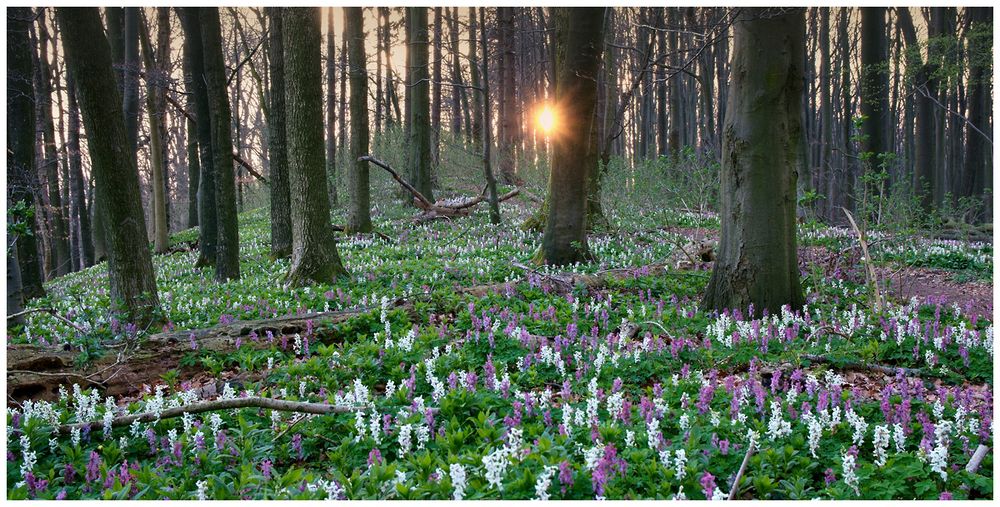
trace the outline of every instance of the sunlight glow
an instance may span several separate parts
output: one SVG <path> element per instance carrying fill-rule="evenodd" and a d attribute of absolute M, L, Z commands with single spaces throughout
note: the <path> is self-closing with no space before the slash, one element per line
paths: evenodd
<path fill-rule="evenodd" d="M 547 105 L 542 108 L 537 117 L 537 122 L 540 129 L 546 134 L 550 134 L 554 128 L 556 123 L 556 116 L 554 110 L 549 106 Z"/>

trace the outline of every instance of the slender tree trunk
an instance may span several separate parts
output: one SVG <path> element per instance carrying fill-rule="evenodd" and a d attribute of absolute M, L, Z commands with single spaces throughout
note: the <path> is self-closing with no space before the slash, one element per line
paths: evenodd
<path fill-rule="evenodd" d="M 139 183 L 135 158 L 120 147 L 126 146 L 125 123 L 119 106 L 122 102 L 116 89 L 109 46 L 104 35 L 97 8 L 58 8 L 57 12 L 64 39 L 67 63 L 77 80 L 80 107 L 86 131 L 98 199 L 105 203 L 101 213 L 106 213 L 105 222 L 116 226 L 107 228 L 108 250 L 108 273 L 112 306 L 128 322 L 136 322 L 141 328 L 160 319 L 156 316 L 159 305 L 157 290 L 139 194 Z"/>
<path fill-rule="evenodd" d="M 152 47 L 148 31 L 144 24 L 140 21 L 140 35 L 143 61 L 146 72 L 147 87 L 146 104 L 148 123 L 150 134 L 150 152 L 152 173 L 151 177 L 154 239 L 154 252 L 160 254 L 165 253 L 169 248 L 169 238 L 164 178 L 165 166 L 164 153 L 162 148 L 163 138 L 162 125 L 159 117 L 165 112 L 157 108 L 159 102 L 157 95 L 161 93 L 154 81 L 157 77 L 158 71 L 153 60 Z"/>
<path fill-rule="evenodd" d="M 431 163 L 432 187 L 437 186 L 438 169 L 440 165 L 441 106 L 442 92 L 441 82 L 442 76 L 442 12 L 441 7 L 434 7 L 434 41 L 433 46 L 431 106 L 430 120 L 431 124 Z"/>
<path fill-rule="evenodd" d="M 479 13 L 480 22 L 483 29 L 479 31 L 482 55 L 481 59 L 477 59 L 472 62 L 474 66 L 482 62 L 482 107 L 476 107 L 482 110 L 483 117 L 481 122 L 482 140 L 482 158 L 485 176 L 487 181 L 487 186 L 491 223 L 499 225 L 501 221 L 496 186 L 496 182 L 491 163 L 492 134 L 489 77 L 489 69 L 487 51 L 488 47 L 485 26 L 485 9 L 480 8 Z M 470 18 L 474 17 L 474 8 L 470 8 Z"/>
<path fill-rule="evenodd" d="M 73 186 L 72 203 L 73 212 L 79 219 L 80 229 L 77 235 L 82 264 L 81 269 L 93 265 L 95 261 L 90 216 L 86 200 L 85 181 L 82 169 L 82 159 L 80 145 L 80 132 L 81 128 L 79 108 L 77 97 L 75 76 L 67 70 L 67 77 L 66 84 L 68 99 L 68 128 L 67 145 L 70 179 Z"/>
<path fill-rule="evenodd" d="M 841 55 L 842 59 L 841 70 L 842 131 L 842 140 L 844 145 L 842 182 L 839 186 L 845 209 L 854 210 L 854 191 L 855 165 L 853 161 L 852 138 L 853 115 L 852 102 L 852 91 L 850 75 L 851 64 L 850 51 L 851 47 L 848 35 L 848 27 L 850 8 L 846 7 L 840 10 L 841 14 L 838 26 L 838 37 L 841 48 Z"/>
<path fill-rule="evenodd" d="M 269 27 L 269 73 L 271 82 L 270 89 L 270 118 L 268 128 L 268 142 L 270 155 L 271 241 L 271 255 L 275 258 L 285 258 L 292 254 L 292 227 L 286 133 L 286 92 L 283 37 L 284 31 L 281 8 L 268 6 L 267 11 Z M 329 102 L 329 107 L 333 108 L 333 102 Z"/>
<path fill-rule="evenodd" d="M 501 83 L 500 98 L 500 122 L 499 165 L 500 179 L 504 184 L 513 185 L 519 185 L 523 183 L 517 175 L 516 159 L 517 155 L 515 147 L 520 137 L 520 126 L 518 120 L 516 100 L 518 91 L 516 86 L 515 73 L 514 28 L 514 7 L 497 7 L 499 38 L 499 48 L 502 53 L 500 63 L 500 79 Z"/>
<path fill-rule="evenodd" d="M 817 189 L 827 188 L 825 183 L 830 176 L 829 169 L 831 152 L 833 144 L 833 121 L 831 91 L 830 87 L 832 72 L 830 48 L 830 8 L 820 6 L 820 27 L 819 32 L 820 60 L 820 92 L 819 97 L 821 140 L 820 154 L 815 185 Z M 829 216 L 830 195 L 817 208 L 821 216 Z"/>
<path fill-rule="evenodd" d="M 327 53 L 326 62 L 326 169 L 330 207 L 335 209 L 338 204 L 337 183 L 336 134 L 335 130 L 336 120 L 335 108 L 336 100 L 336 87 L 335 70 L 336 66 L 335 51 L 336 46 L 333 27 L 334 23 L 333 8 L 326 7 L 328 28 L 326 36 L 326 49 Z"/>
<path fill-rule="evenodd" d="M 32 9 L 25 7 L 12 7 L 7 9 L 7 150 L 8 206 L 20 201 L 38 213 L 38 205 L 35 199 L 34 189 L 37 183 L 34 162 L 35 119 L 32 59 L 29 31 L 33 18 Z M 18 236 L 16 243 L 16 252 L 8 252 L 8 261 L 15 256 L 17 261 L 22 295 L 25 300 L 45 295 L 36 239 L 41 231 L 36 227 L 32 227 L 32 234 Z M 31 220 L 29 226 L 38 222 Z"/>
<path fill-rule="evenodd" d="M 163 141 L 161 145 L 162 168 L 163 182 L 164 211 L 166 219 L 166 231 L 169 236 L 171 220 L 171 183 L 170 144 L 169 133 L 167 129 L 169 113 L 167 109 L 167 89 L 163 86 L 156 95 L 156 109 L 159 113 L 157 119 Z M 170 11 L 168 7 L 157 7 L 157 41 L 155 63 L 160 76 L 168 77 L 171 71 L 170 54 Z"/>
<path fill-rule="evenodd" d="M 722 228 L 719 254 L 703 300 L 705 310 L 739 309 L 748 315 L 758 315 L 765 310 L 776 316 L 786 304 L 796 309 L 805 304 L 799 279 L 796 245 L 796 172 L 801 138 L 802 68 L 804 62 L 805 22 L 802 9 L 790 9 L 779 15 L 764 16 L 764 8 L 743 9 L 734 27 L 731 83 L 724 129 L 722 170 L 721 211 Z"/>
<path fill-rule="evenodd" d="M 350 204 L 346 229 L 351 232 L 370 232 L 372 228 L 370 208 L 369 168 L 367 162 L 359 161 L 360 157 L 368 154 L 369 147 L 368 106 L 368 92 L 363 19 L 362 8 L 358 7 L 345 7 L 345 39 L 348 45 L 349 60 L 350 98 L 351 140 L 350 161 L 352 168 L 348 183 Z"/>
<path fill-rule="evenodd" d="M 470 74 L 471 84 L 473 88 L 481 88 L 479 55 L 477 47 L 477 38 L 481 37 L 484 42 L 486 40 L 485 36 L 481 36 L 477 21 L 476 11 L 476 7 L 469 7 L 469 51 L 468 56 L 470 63 Z M 473 145 L 484 139 L 483 134 L 483 125 L 485 117 L 483 111 L 483 101 L 477 100 L 473 102 L 473 108 L 471 130 L 471 134 Z M 485 33 L 485 25 L 481 31 Z"/>
<path fill-rule="evenodd" d="M 988 167 L 993 167 L 987 155 L 990 151 L 983 133 L 992 134 L 987 122 L 989 111 L 986 105 L 991 80 L 985 56 L 990 54 L 992 29 L 991 20 L 991 9 L 983 7 L 971 7 L 969 11 L 968 56 L 971 63 L 969 79 L 969 124 L 966 128 L 967 137 L 962 195 L 980 198 L 984 198 L 985 182 L 988 172 Z M 980 213 L 977 220 L 988 216 Z"/>
<path fill-rule="evenodd" d="M 593 151 L 589 146 L 593 141 L 592 129 L 596 127 L 594 117 L 597 99 L 597 79 L 604 47 L 605 8 L 570 8 L 566 14 L 564 46 L 559 50 L 556 99 L 561 106 L 561 116 L 566 129 L 553 142 L 553 157 L 547 198 L 549 209 L 542 241 L 541 262 L 552 265 L 566 265 L 591 259 L 586 233 L 587 199 L 587 178 L 595 169 L 586 164 L 596 165 L 598 158 L 589 154 Z"/>
<path fill-rule="evenodd" d="M 320 7 L 284 8 L 282 13 L 284 56 L 287 78 L 285 89 L 287 116 L 288 157 L 292 223 L 292 260 L 287 279 L 290 286 L 301 286 L 316 283 L 330 283 L 349 276 L 340 260 L 330 220 L 330 212 L 324 167 L 323 102 L 321 52 L 321 29 Z"/>
<path fill-rule="evenodd" d="M 201 31 L 202 8 L 187 7 L 180 8 L 182 24 L 185 34 L 185 58 L 190 61 L 195 109 L 199 153 L 200 176 L 198 194 L 199 246 L 199 257 L 195 265 L 196 267 L 215 265 L 217 255 L 218 229 L 216 198 L 216 178 L 214 148 L 212 142 L 212 131 L 207 83 L 204 66 L 204 46 Z"/>
<path fill-rule="evenodd" d="M 240 278 L 238 217 L 236 207 L 235 184 L 232 153 L 233 147 L 231 136 L 231 116 L 226 83 L 226 76 L 221 36 L 221 25 L 217 8 L 201 8 L 201 33 L 204 52 L 204 72 L 208 96 L 215 175 L 215 198 L 218 235 L 215 268 L 215 279 L 220 282 Z"/>
<path fill-rule="evenodd" d="M 48 213 L 51 230 L 52 270 L 48 275 L 50 279 L 70 273 L 72 265 L 67 222 L 60 189 L 59 160 L 56 143 L 52 106 L 52 76 L 47 49 L 51 41 L 46 24 L 46 18 L 43 14 L 39 19 L 38 28 L 39 50 L 38 54 L 40 81 L 40 87 L 36 91 L 39 110 L 40 108 L 43 146 L 43 157 L 42 164 L 47 186 L 49 207 Z"/>
<path fill-rule="evenodd" d="M 862 103 L 862 115 L 866 117 L 862 125 L 863 136 L 862 151 L 877 154 L 890 150 L 887 142 L 889 133 L 884 130 L 885 119 L 888 115 L 888 103 L 887 68 L 886 19 L 884 7 L 862 7 L 861 11 L 862 15 L 862 87 L 861 91 Z M 873 160 L 872 165 L 877 169 L 879 161 Z"/>

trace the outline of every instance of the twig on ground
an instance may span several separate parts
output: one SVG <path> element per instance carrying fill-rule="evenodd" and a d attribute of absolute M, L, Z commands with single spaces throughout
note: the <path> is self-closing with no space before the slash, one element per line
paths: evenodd
<path fill-rule="evenodd" d="M 28 314 L 41 312 L 48 313 L 54 317 L 66 323 L 84 335 L 88 332 L 75 323 L 64 317 L 58 314 L 57 309 L 47 307 L 45 308 L 40 308 L 30 309 L 7 316 L 7 320 L 15 319 Z"/>
<path fill-rule="evenodd" d="M 975 452 L 966 467 L 966 471 L 970 473 L 974 473 L 977 471 L 990 448 L 984 444 L 980 444 L 977 448 Z"/>
<path fill-rule="evenodd" d="M 735 477 L 729 493 L 727 496 L 727 500 L 733 500 L 737 494 L 740 481 L 748 465 L 750 458 L 755 450 L 755 446 L 753 442 L 750 442 L 745 456 Z"/>

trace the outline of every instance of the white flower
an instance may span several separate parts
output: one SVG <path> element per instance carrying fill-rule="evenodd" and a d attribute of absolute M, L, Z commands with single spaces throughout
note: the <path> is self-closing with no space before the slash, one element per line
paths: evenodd
<path fill-rule="evenodd" d="M 404 456 L 410 451 L 412 444 L 412 426 L 409 424 L 405 424 L 399 427 L 398 440 L 400 448 L 400 456 Z"/>
<path fill-rule="evenodd" d="M 896 423 L 893 427 L 893 438 L 897 452 L 904 452 L 905 446 L 905 435 L 903 427 L 900 423 Z"/>
<path fill-rule="evenodd" d="M 626 448 L 634 447 L 635 443 L 635 435 L 634 431 L 630 430 L 626 430 L 626 434 L 624 442 Z"/>
<path fill-rule="evenodd" d="M 687 460 L 686 453 L 684 449 L 677 449 L 675 452 L 675 458 L 674 467 L 677 478 L 676 481 L 681 481 L 686 475 L 686 466 Z"/>
<path fill-rule="evenodd" d="M 547 490 L 550 486 L 556 470 L 556 466 L 546 466 L 538 477 L 535 486 L 536 500 L 548 500 L 550 496 Z"/>
<path fill-rule="evenodd" d="M 856 495 L 860 495 L 858 488 L 859 480 L 855 472 L 855 457 L 849 453 L 844 453 L 842 456 L 843 477 L 846 484 L 854 490 Z"/>
<path fill-rule="evenodd" d="M 948 465 L 947 461 L 948 451 L 946 447 L 942 445 L 937 445 L 928 455 L 930 462 L 932 471 L 940 474 L 942 480 L 946 480 L 948 476 L 947 469 Z"/>
<path fill-rule="evenodd" d="M 865 434 L 868 428 L 868 424 L 863 417 L 859 415 L 850 408 L 848 408 L 845 414 L 845 417 L 848 423 L 853 427 L 854 431 L 852 438 L 854 444 L 859 448 L 863 446 L 865 438 Z"/>
<path fill-rule="evenodd" d="M 207 481 L 201 480 L 196 482 L 197 490 L 197 499 L 200 501 L 206 501 Z"/>
<path fill-rule="evenodd" d="M 885 463 L 887 458 L 887 450 L 889 445 L 890 437 L 889 429 L 887 425 L 876 425 L 873 434 L 873 442 L 875 457 L 875 464 L 882 467 Z"/>
<path fill-rule="evenodd" d="M 770 408 L 771 410 L 771 416 L 768 425 L 768 436 L 772 439 L 777 439 L 791 434 L 791 427 L 790 423 L 782 418 L 782 408 L 780 403 L 772 399 Z"/>
<path fill-rule="evenodd" d="M 812 413 L 803 414 L 802 418 L 807 424 L 809 433 L 808 438 L 808 443 L 811 456 L 817 459 L 816 450 L 818 449 L 823 429 L 821 422 Z"/>
<path fill-rule="evenodd" d="M 456 500 L 462 500 L 467 486 L 466 479 L 466 472 L 464 466 L 460 464 L 451 464 L 449 468 L 453 488 L 454 486 L 453 499 Z"/>
<path fill-rule="evenodd" d="M 503 490 L 502 479 L 508 463 L 507 454 L 506 450 L 502 448 L 496 450 L 482 458 L 483 463 L 486 470 L 486 479 L 488 483 L 494 486 L 501 491 Z"/>

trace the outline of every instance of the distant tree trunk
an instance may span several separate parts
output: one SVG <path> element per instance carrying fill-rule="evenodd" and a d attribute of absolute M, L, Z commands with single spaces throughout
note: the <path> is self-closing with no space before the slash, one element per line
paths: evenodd
<path fill-rule="evenodd" d="M 347 134 L 347 121 L 349 105 L 347 99 L 348 65 L 348 27 L 346 22 L 342 32 L 341 47 L 339 65 L 341 70 L 339 80 L 340 114 L 338 118 L 339 124 L 339 142 L 342 152 L 346 150 L 348 145 Z"/>
<path fill-rule="evenodd" d="M 217 8 L 201 8 L 201 32 L 204 51 L 204 72 L 209 101 L 209 117 L 210 121 L 215 173 L 215 198 L 218 235 L 215 268 L 215 279 L 220 282 L 240 278 L 238 217 L 236 208 L 235 181 L 233 167 L 233 146 L 231 136 L 231 116 L 226 83 L 227 79 L 221 41 L 221 25 Z"/>
<path fill-rule="evenodd" d="M 139 68 L 139 35 L 138 31 L 139 17 L 139 7 L 125 7 L 124 12 L 124 20 L 123 43 L 124 59 L 122 65 L 123 107 L 128 146 L 134 160 L 137 156 L 139 125 L 139 92 L 138 88 Z"/>
<path fill-rule="evenodd" d="M 932 210 L 933 200 L 932 187 L 934 175 L 934 106 L 928 95 L 932 97 L 935 92 L 933 76 L 935 68 L 930 64 L 922 64 L 917 34 L 908 8 L 898 8 L 896 19 L 907 46 L 907 67 L 912 74 L 914 93 L 916 130 L 914 166 L 914 193 L 919 197 L 921 207 L 926 214 Z"/>
<path fill-rule="evenodd" d="M 935 205 L 942 206 L 945 202 L 948 189 L 946 148 L 947 118 L 945 109 L 936 105 L 935 101 L 941 103 L 946 102 L 948 97 L 947 78 L 928 79 L 929 106 L 934 118 L 934 137 L 933 150 L 934 162 L 932 166 L 933 174 L 931 189 Z M 928 32 L 929 39 L 928 46 L 928 63 L 933 69 L 947 68 L 949 63 L 947 39 L 954 37 L 955 21 L 955 9 L 951 7 L 932 7 Z"/>
<path fill-rule="evenodd" d="M 77 237 L 79 243 L 78 247 L 81 254 L 82 269 L 94 265 L 94 246 L 92 240 L 92 230 L 89 212 L 86 200 L 85 181 L 82 169 L 82 159 L 80 147 L 80 132 L 81 128 L 75 76 L 67 70 L 67 77 L 66 84 L 68 99 L 68 127 L 67 144 L 70 179 L 73 186 L 72 201 L 71 205 L 74 213 L 79 219 L 80 232 Z"/>
<path fill-rule="evenodd" d="M 656 97 L 657 151 L 658 156 L 666 156 L 669 152 L 668 114 L 667 91 L 666 66 L 660 65 L 655 72 L 656 81 L 655 90 Z M 667 7 L 658 8 L 657 20 L 659 29 L 656 34 L 657 53 L 664 55 L 667 51 L 667 31 L 665 11 Z"/>
<path fill-rule="evenodd" d="M 197 127 L 194 121 L 187 119 L 185 123 L 186 127 L 186 152 L 188 171 L 188 217 L 187 228 L 199 227 L 198 212 L 198 190 L 200 183 L 200 175 L 199 150 L 197 132 Z M 193 97 L 189 102 L 189 110 L 195 110 L 191 107 L 194 103 Z M 192 93 L 191 89 L 186 92 Z"/>
<path fill-rule="evenodd" d="M 586 167 L 597 163 L 597 158 L 589 155 L 593 138 L 591 129 L 595 128 L 594 115 L 597 99 L 597 79 L 604 47 L 605 8 L 565 8 L 565 35 L 559 42 L 565 45 L 558 50 L 556 100 L 561 106 L 561 116 L 564 129 L 553 141 L 553 155 L 547 199 L 549 207 L 541 248 L 541 262 L 552 265 L 565 265 L 592 259 L 587 243 L 586 228 L 587 178 L 595 168 Z"/>
<path fill-rule="evenodd" d="M 162 171 L 163 181 L 164 210 L 167 234 L 169 235 L 171 220 L 171 185 L 170 142 L 168 128 L 168 119 L 170 115 L 167 109 L 167 95 L 168 91 L 165 87 L 161 87 L 156 96 L 156 109 L 159 113 L 157 117 L 162 139 L 161 146 L 161 156 L 163 163 Z M 155 64 L 160 76 L 169 76 L 171 71 L 170 54 L 171 54 L 170 41 L 171 30 L 170 23 L 170 11 L 168 7 L 157 7 L 157 43 L 155 57 Z"/>
<path fill-rule="evenodd" d="M 9 7 L 7 11 L 7 149 L 8 207 L 21 200 L 38 214 L 38 208 L 33 191 L 36 183 L 34 160 L 35 120 L 32 59 L 29 32 L 33 16 L 30 7 Z M 45 295 L 36 240 L 39 231 L 37 227 L 32 227 L 32 234 L 19 236 L 16 241 L 16 252 L 8 252 L 8 263 L 12 257 L 16 257 L 23 300 Z M 32 225 L 38 222 L 31 220 Z"/>
<path fill-rule="evenodd" d="M 160 91 L 155 81 L 158 70 L 153 60 L 152 47 L 148 31 L 144 25 L 140 22 L 140 38 L 147 83 L 146 106 L 150 138 L 151 175 L 154 239 L 154 252 L 160 254 L 167 252 L 169 248 L 169 238 L 164 178 L 165 168 L 164 152 L 162 148 L 163 138 L 162 125 L 159 117 L 165 112 L 157 108 L 159 101 L 157 96 Z"/>
<path fill-rule="evenodd" d="M 271 81 L 270 88 L 270 116 L 268 128 L 268 141 L 270 157 L 271 241 L 271 255 L 275 258 L 285 258 L 292 254 L 292 231 L 286 131 L 285 77 L 283 35 L 284 31 L 281 8 L 268 6 L 267 11 L 269 26 L 269 73 Z"/>
<path fill-rule="evenodd" d="M 321 29 L 320 7 L 305 8 L 284 8 L 282 12 L 284 57 L 287 75 L 285 90 L 287 113 L 287 134 L 293 241 L 291 265 L 287 280 L 290 286 L 302 286 L 314 283 L 331 283 L 348 275 L 340 260 L 331 224 L 324 166 L 323 104 L 321 52 Z"/>
<path fill-rule="evenodd" d="M 376 34 L 375 57 L 376 63 L 375 86 L 375 110 L 374 121 L 376 138 L 380 140 L 383 126 L 391 121 L 391 115 L 387 105 L 388 98 L 383 93 L 383 44 L 384 38 L 382 32 L 382 26 L 381 22 L 384 8 L 380 7 L 376 7 Z M 386 104 L 386 115 L 383 114 L 383 104 Z M 388 75 L 386 80 L 388 83 Z"/>
<path fill-rule="evenodd" d="M 485 32 L 485 24 L 482 28 L 478 27 L 476 16 L 476 7 L 469 7 L 469 31 L 470 33 L 468 58 L 470 62 L 470 74 L 471 84 L 473 88 L 481 88 L 479 55 L 477 47 L 477 39 L 480 36 L 479 31 Z M 474 145 L 483 139 L 483 106 L 481 101 L 477 100 L 473 102 L 473 108 L 471 130 L 472 143 Z M 483 35 L 482 40 L 487 40 Z"/>
<path fill-rule="evenodd" d="M 107 228 L 108 250 L 108 273 L 112 306 L 116 312 L 124 312 L 124 321 L 137 323 L 141 328 L 160 319 L 155 315 L 160 305 L 143 216 L 135 158 L 121 148 L 127 144 L 122 112 L 119 108 L 122 102 L 116 89 L 109 48 L 97 8 L 61 8 L 57 12 L 62 31 L 67 63 L 77 80 L 80 107 L 86 131 L 98 199 L 105 203 L 102 212 L 107 214 L 104 221 L 115 226 Z"/>
<path fill-rule="evenodd" d="M 201 31 L 201 23 L 202 9 L 193 7 L 180 8 L 182 25 L 185 35 L 185 59 L 190 62 L 195 108 L 198 144 L 200 155 L 199 165 L 200 169 L 198 196 L 199 244 L 199 256 L 196 262 L 197 267 L 214 265 L 217 257 L 218 226 L 215 190 L 216 182 L 214 149 L 212 143 L 212 126 L 210 120 L 209 100 L 204 67 L 204 46 Z"/>
<path fill-rule="evenodd" d="M 850 7 L 840 8 L 840 17 L 838 25 L 838 37 L 841 48 L 841 86 L 842 118 L 843 164 L 842 180 L 840 186 L 842 199 L 845 209 L 854 210 L 854 193 L 855 165 L 853 161 L 852 138 L 853 115 L 852 102 L 852 93 L 850 71 L 852 65 L 850 55 L 851 44 L 848 35 L 848 28 Z"/>
<path fill-rule="evenodd" d="M 805 303 L 799 279 L 796 245 L 796 171 L 799 152 L 805 36 L 805 22 L 803 9 L 790 9 L 780 14 L 764 15 L 766 8 L 748 8 L 743 11 L 734 26 L 731 81 L 724 129 L 720 218 L 722 227 L 719 253 L 701 306 L 707 310 L 741 309 L 746 314 L 759 315 L 764 310 L 775 316 L 786 304 L 797 310 Z"/>
<path fill-rule="evenodd" d="M 516 86 L 515 73 L 514 28 L 514 7 L 497 7 L 499 37 L 498 44 L 501 52 L 500 67 L 500 122 L 499 163 L 500 180 L 506 185 L 519 185 L 523 183 L 517 175 L 516 159 L 517 155 L 515 147 L 520 137 L 520 125 L 518 118 L 516 99 L 518 91 Z"/>
<path fill-rule="evenodd" d="M 409 102 L 409 165 L 411 169 L 412 186 L 433 202 L 431 173 L 432 163 L 430 100 L 428 49 L 428 37 L 427 9 L 422 7 L 408 7 L 406 13 L 408 27 L 409 41 L 407 53 L 410 64 L 408 71 L 408 80 L 410 84 L 408 96 Z"/>
<path fill-rule="evenodd" d="M 681 137 L 682 121 L 681 108 L 681 80 L 678 75 L 668 81 L 669 85 L 669 137 L 670 155 L 675 164 L 679 159 L 680 151 L 682 142 Z M 668 34 L 668 50 L 670 55 L 671 67 L 679 68 L 681 59 L 678 49 L 678 42 L 679 36 L 676 30 L 678 8 L 670 7 L 668 11 L 668 17 L 667 26 L 676 28 Z"/>
<path fill-rule="evenodd" d="M 336 46 L 333 27 L 334 23 L 333 8 L 326 8 L 328 14 L 327 18 L 328 28 L 326 36 L 326 49 L 327 53 L 326 66 L 326 169 L 330 207 L 334 208 L 338 206 L 337 183 L 336 136 L 335 126 L 336 122 L 336 87 L 335 70 L 336 66 L 335 51 Z"/>
<path fill-rule="evenodd" d="M 346 7 L 345 12 L 345 38 L 348 44 L 349 62 L 351 138 L 350 162 L 353 167 L 348 182 L 350 204 L 346 229 L 351 232 L 370 232 L 372 228 L 370 210 L 369 169 L 367 162 L 359 161 L 360 157 L 367 155 L 369 150 L 368 103 L 367 99 L 368 93 L 365 48 L 365 43 L 362 8 L 358 7 Z"/>
<path fill-rule="evenodd" d="M 40 16 L 38 26 L 39 53 L 38 51 L 40 86 L 36 91 L 38 107 L 41 113 L 40 121 L 42 130 L 43 150 L 42 164 L 47 186 L 49 206 L 48 214 L 51 230 L 51 240 L 53 269 L 48 275 L 49 279 L 70 273 L 72 264 L 67 223 L 60 190 L 59 171 L 59 158 L 56 144 L 52 105 L 52 76 L 47 49 L 50 42 L 45 17 Z"/>
<path fill-rule="evenodd" d="M 887 62 L 887 44 L 885 7 L 862 7 L 861 39 L 862 61 L 862 86 L 861 90 L 862 106 L 862 113 L 866 118 L 862 127 L 864 138 L 861 151 L 879 154 L 890 150 L 888 143 L 889 132 L 885 131 L 885 122 L 888 115 L 888 73 L 885 67 Z M 872 164 L 877 170 L 878 161 L 873 159 Z"/>
<path fill-rule="evenodd" d="M 830 49 L 830 8 L 820 6 L 820 28 L 819 32 L 820 60 L 820 93 L 819 101 L 820 115 L 821 143 L 819 161 L 815 185 L 817 189 L 825 188 L 825 183 L 830 176 L 830 159 L 833 142 L 833 122 L 831 90 L 830 86 L 832 73 Z M 829 216 L 830 195 L 817 206 L 820 216 Z"/>
<path fill-rule="evenodd" d="M 452 122 L 451 127 L 452 135 L 459 139 L 462 135 L 464 125 L 467 136 L 471 133 L 470 125 L 470 108 L 467 89 L 465 88 L 461 60 L 461 55 L 459 47 L 458 7 L 450 8 L 449 25 L 449 37 L 451 56 L 453 84 L 451 106 Z M 466 137 L 466 141 L 470 140 Z"/>
<path fill-rule="evenodd" d="M 432 91 L 430 120 L 431 124 L 431 147 L 432 187 L 436 185 L 436 181 L 440 164 L 441 107 L 442 91 L 441 83 L 442 75 L 442 12 L 441 7 L 434 7 L 434 37 L 432 71 Z"/>
<path fill-rule="evenodd" d="M 490 217 L 491 223 L 498 225 L 501 221 L 496 185 L 496 181 L 491 164 L 491 156 L 492 138 L 490 92 L 488 72 L 489 68 L 487 56 L 487 46 L 485 26 L 485 9 L 480 8 L 479 13 L 481 24 L 484 29 L 480 30 L 482 58 L 477 58 L 471 62 L 474 67 L 482 61 L 482 107 L 478 107 L 477 102 L 477 109 L 481 109 L 483 116 L 481 120 L 482 142 L 482 158 L 487 185 L 488 197 L 490 209 Z M 470 8 L 470 17 L 474 17 L 473 8 Z"/>
<path fill-rule="evenodd" d="M 970 65 L 969 85 L 971 89 L 969 95 L 969 107 L 966 149 L 962 196 L 984 197 L 985 183 L 988 172 L 987 168 L 993 166 L 986 155 L 990 152 L 985 136 L 979 132 L 991 134 L 987 120 L 990 109 L 986 107 L 987 98 L 991 81 L 986 56 L 990 54 L 992 29 L 991 24 L 991 8 L 973 7 L 969 9 L 970 24 L 968 50 Z"/>

